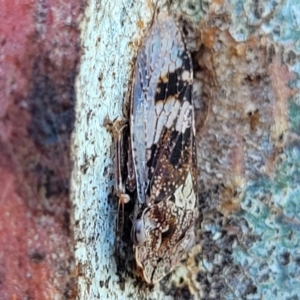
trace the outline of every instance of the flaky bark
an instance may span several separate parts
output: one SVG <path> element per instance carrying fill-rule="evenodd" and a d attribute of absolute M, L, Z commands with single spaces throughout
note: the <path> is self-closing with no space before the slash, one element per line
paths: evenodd
<path fill-rule="evenodd" d="M 182 21 L 193 56 L 195 76 L 194 93 L 197 100 L 197 126 L 199 181 L 199 208 L 202 219 L 197 229 L 197 243 L 185 261 L 168 277 L 151 289 L 143 284 L 134 272 L 134 264 L 130 242 L 123 247 L 125 254 L 117 254 L 115 246 L 115 224 L 117 204 L 113 196 L 114 176 L 114 151 L 111 134 L 103 124 L 107 114 L 110 119 L 123 118 L 122 108 L 129 95 L 134 60 L 138 47 L 151 23 L 155 8 L 151 3 L 118 1 L 97 2 L 93 0 L 88 5 L 81 26 L 82 54 L 76 86 L 76 124 L 72 157 L 74 161 L 72 184 L 74 206 L 76 259 L 79 267 L 78 299 L 126 299 L 132 297 L 140 299 L 264 299 L 296 297 L 300 285 L 298 280 L 299 274 L 299 200 L 299 99 L 297 75 L 300 69 L 297 53 L 298 27 L 297 13 L 300 7 L 292 2 L 212 1 L 173 1 L 167 8 L 172 15 Z"/>

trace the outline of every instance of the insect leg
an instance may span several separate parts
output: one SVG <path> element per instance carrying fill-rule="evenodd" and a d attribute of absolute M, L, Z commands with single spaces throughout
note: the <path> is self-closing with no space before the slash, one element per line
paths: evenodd
<path fill-rule="evenodd" d="M 118 206 L 117 227 L 116 232 L 119 237 L 123 234 L 124 220 L 124 205 L 130 201 L 130 198 L 128 194 L 126 194 L 125 185 L 126 177 L 127 175 L 125 166 L 127 157 L 124 150 L 124 139 L 125 133 L 129 130 L 124 130 L 128 128 L 128 124 L 123 121 L 116 119 L 118 120 L 111 121 L 107 116 L 104 121 L 104 126 L 108 127 L 108 128 L 113 134 L 116 153 L 115 158 L 116 159 L 115 164 L 115 193 L 118 198 Z"/>
<path fill-rule="evenodd" d="M 119 200 L 118 207 L 117 230 L 117 235 L 122 235 L 124 226 L 124 205 L 130 201 L 130 198 L 128 194 L 126 194 L 125 183 L 124 176 L 123 178 L 125 161 L 124 157 L 124 132 L 128 124 L 122 124 L 117 120 L 118 124 L 114 127 L 115 144 L 116 154 L 116 167 L 115 174 L 116 190 L 116 194 Z"/>
<path fill-rule="evenodd" d="M 135 171 L 134 167 L 132 149 L 131 138 L 129 135 L 128 139 L 128 143 L 127 162 L 127 172 L 126 185 L 126 189 L 131 192 L 133 192 L 136 188 L 136 180 Z"/>

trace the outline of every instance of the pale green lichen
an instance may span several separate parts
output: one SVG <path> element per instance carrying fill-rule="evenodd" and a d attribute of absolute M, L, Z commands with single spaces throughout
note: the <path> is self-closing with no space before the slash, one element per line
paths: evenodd
<path fill-rule="evenodd" d="M 253 234 L 259 237 L 254 243 L 245 249 L 239 246 L 234 249 L 234 258 L 243 268 L 244 272 L 248 274 L 255 282 L 258 294 L 265 299 L 288 299 L 291 297 L 298 297 L 300 289 L 300 186 L 300 145 L 299 140 L 287 142 L 284 153 L 283 161 L 279 166 L 274 179 L 265 177 L 252 184 L 248 189 L 244 200 L 241 205 L 243 210 L 239 215 L 240 218 L 244 218 L 248 223 L 251 229 L 248 234 Z M 299 128 L 300 124 L 299 106 L 292 102 L 290 105 L 289 113 L 291 125 L 291 130 L 298 134 L 297 128 Z"/>

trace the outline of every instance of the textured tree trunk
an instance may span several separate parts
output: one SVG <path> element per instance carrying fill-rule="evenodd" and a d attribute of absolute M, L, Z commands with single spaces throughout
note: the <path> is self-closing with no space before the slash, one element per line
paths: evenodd
<path fill-rule="evenodd" d="M 123 256 L 115 250 L 115 225 L 117 205 L 113 196 L 114 150 L 111 133 L 103 124 L 106 115 L 111 119 L 124 118 L 122 108 L 129 95 L 134 59 L 141 43 L 151 24 L 155 9 L 164 7 L 160 1 L 155 8 L 151 3 L 125 1 L 103 5 L 91 0 L 81 24 L 83 53 L 76 87 L 77 101 L 77 121 L 74 136 L 74 157 L 75 165 L 72 184 L 75 204 L 75 225 L 76 257 L 80 265 L 79 288 L 79 299 L 126 299 L 132 297 L 144 299 L 270 299 L 275 297 L 296 299 L 300 287 L 299 276 L 299 181 L 299 99 L 297 74 L 299 70 L 298 47 L 294 42 L 299 38 L 297 13 L 299 5 L 291 2 L 213 1 L 174 1 L 165 8 L 178 20 L 187 35 L 187 42 L 193 56 L 197 123 L 199 183 L 199 208 L 202 219 L 197 229 L 197 243 L 183 263 L 161 283 L 150 289 L 135 275 L 130 240 L 125 246 Z"/>
<path fill-rule="evenodd" d="M 300 203 L 300 169 L 299 24 L 300 4 L 295 1 L 173 0 L 169 1 L 91 1 L 86 4 L 64 1 L 49 2 L 41 1 L 2 1 L 0 13 L 5 21 L 0 29 L 0 94 L 0 185 L 1 189 L 0 232 L 0 299 L 111 299 L 298 299 L 300 288 Z M 131 241 L 129 236 L 131 221 L 127 217 L 122 240 L 116 243 L 117 199 L 114 194 L 115 152 L 112 133 L 104 120 L 128 119 L 128 104 L 135 60 L 139 48 L 152 23 L 158 10 L 165 10 L 177 20 L 185 33 L 187 44 L 192 54 L 194 73 L 193 95 L 196 103 L 199 213 L 196 244 L 178 267 L 154 287 L 147 286 L 136 273 Z M 128 217 L 131 207 L 129 203 L 124 214 Z M 72 218 L 69 223 L 70 206 Z"/>

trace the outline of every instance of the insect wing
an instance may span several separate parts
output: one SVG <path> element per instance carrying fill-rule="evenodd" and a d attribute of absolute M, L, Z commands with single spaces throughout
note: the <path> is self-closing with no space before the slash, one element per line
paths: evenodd
<path fill-rule="evenodd" d="M 152 27 L 138 55 L 137 60 L 133 90 L 131 118 L 131 135 L 133 160 L 137 184 L 137 204 L 140 210 L 139 219 L 134 221 L 138 226 L 136 238 L 133 234 L 133 240 L 136 245 L 135 249 L 136 261 L 144 279 L 150 283 L 155 283 L 172 270 L 192 242 L 194 235 L 194 229 L 196 198 L 196 162 L 194 118 L 194 109 L 192 99 L 192 87 L 193 75 L 191 59 L 184 42 L 182 34 L 176 23 L 171 17 L 166 16 L 157 21 Z M 143 240 L 138 239 L 142 236 Z"/>

